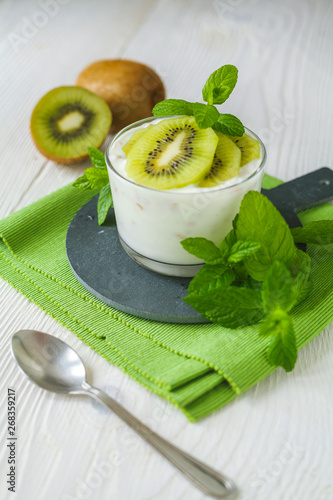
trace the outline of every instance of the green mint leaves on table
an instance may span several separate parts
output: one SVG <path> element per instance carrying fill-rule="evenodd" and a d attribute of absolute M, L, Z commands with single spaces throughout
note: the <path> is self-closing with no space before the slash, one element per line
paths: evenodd
<path fill-rule="evenodd" d="M 296 338 L 290 313 L 293 308 L 307 297 L 311 290 L 310 270 L 311 262 L 309 255 L 296 247 L 295 242 L 322 244 L 333 243 L 333 221 L 321 221 L 309 223 L 303 227 L 290 230 L 284 219 L 267 197 L 255 191 L 250 191 L 243 198 L 239 212 L 233 222 L 233 227 L 218 248 L 213 242 L 201 237 L 184 239 L 181 243 L 184 249 L 201 259 L 206 263 L 191 281 L 188 290 L 188 296 L 183 299 L 207 319 L 228 328 L 236 328 L 260 322 L 259 335 L 270 338 L 267 354 L 269 362 L 273 365 L 282 367 L 287 371 L 292 370 L 297 359 Z"/>
<path fill-rule="evenodd" d="M 200 128 L 204 128 L 211 127 L 216 130 L 225 134 L 233 136 L 242 136 L 244 133 L 244 127 L 240 120 L 233 115 L 220 113 L 214 105 L 219 105 L 227 100 L 237 83 L 238 71 L 236 67 L 232 65 L 225 65 L 220 68 L 211 74 L 204 86 L 202 92 L 203 99 L 207 104 L 197 102 L 193 103 L 179 99 L 169 99 L 159 102 L 153 109 L 153 115 L 159 117 L 177 115 L 187 115 L 194 116 L 197 123 Z"/>
<path fill-rule="evenodd" d="M 86 169 L 84 175 L 78 178 L 73 184 L 73 186 L 82 189 L 87 190 L 87 189 L 100 191 L 97 207 L 98 219 L 98 224 L 101 225 L 105 221 L 109 208 L 113 207 L 113 203 L 111 190 L 104 155 L 101 151 L 95 148 L 88 147 L 88 151 L 93 167 Z"/>

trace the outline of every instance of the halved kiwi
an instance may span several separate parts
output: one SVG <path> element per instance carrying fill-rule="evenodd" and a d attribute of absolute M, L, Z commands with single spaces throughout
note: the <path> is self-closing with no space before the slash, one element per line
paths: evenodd
<path fill-rule="evenodd" d="M 241 152 L 241 161 L 240 165 L 241 167 L 245 165 L 251 161 L 260 157 L 260 147 L 259 142 L 255 139 L 244 133 L 242 137 L 229 136 L 232 141 L 238 146 Z"/>
<path fill-rule="evenodd" d="M 209 171 L 199 184 L 199 187 L 213 187 L 239 174 L 241 161 L 241 151 L 229 137 L 224 134 L 219 132 L 215 132 L 218 138 L 218 142 L 211 167 Z"/>
<path fill-rule="evenodd" d="M 31 119 L 31 131 L 34 142 L 40 152 L 46 157 L 59 163 L 69 164 L 77 162 L 88 156 L 87 147 L 99 147 L 104 140 L 111 126 L 112 116 L 109 108 L 105 101 L 88 90 L 74 86 L 56 88 L 47 93 L 37 104 L 33 111 Z"/>
<path fill-rule="evenodd" d="M 127 155 L 126 170 L 128 177 L 139 184 L 162 190 L 182 187 L 199 181 L 209 170 L 212 163 L 218 140 L 217 136 L 212 128 L 200 129 L 196 123 L 194 117 L 186 116 L 166 119 L 147 128 L 143 134 L 132 145 Z"/>

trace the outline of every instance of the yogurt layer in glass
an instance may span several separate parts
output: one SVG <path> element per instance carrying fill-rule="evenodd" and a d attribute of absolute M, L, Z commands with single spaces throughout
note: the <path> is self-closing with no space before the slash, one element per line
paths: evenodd
<path fill-rule="evenodd" d="M 239 175 L 214 187 L 203 188 L 193 184 L 180 188 L 160 190 L 140 185 L 129 179 L 125 170 L 126 164 L 126 156 L 122 148 L 138 128 L 147 127 L 164 119 L 151 117 L 132 124 L 116 134 L 109 144 L 106 151 L 106 160 L 113 198 L 116 221 L 120 240 L 126 252 L 138 263 L 156 272 L 173 276 L 193 277 L 203 264 L 201 260 L 185 251 L 180 243 L 184 239 L 190 237 L 204 237 L 219 245 L 232 227 L 232 221 L 238 212 L 243 197 L 250 190 L 260 191 L 263 177 L 266 154 L 265 147 L 259 138 L 250 130 L 245 129 L 246 133 L 258 141 L 260 145 L 260 157 L 241 167 Z"/>

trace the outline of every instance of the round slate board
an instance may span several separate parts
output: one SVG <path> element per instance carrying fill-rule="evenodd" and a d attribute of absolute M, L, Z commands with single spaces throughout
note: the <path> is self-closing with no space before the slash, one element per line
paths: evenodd
<path fill-rule="evenodd" d="M 105 303 L 119 310 L 143 318 L 174 323 L 204 323 L 208 321 L 183 301 L 182 297 L 186 296 L 190 278 L 179 278 L 161 275 L 142 267 L 131 259 L 123 249 L 119 240 L 113 210 L 110 209 L 105 223 L 99 227 L 97 220 L 97 195 L 79 210 L 72 220 L 68 229 L 66 241 L 67 258 L 74 274 L 81 284 L 90 292 Z"/>

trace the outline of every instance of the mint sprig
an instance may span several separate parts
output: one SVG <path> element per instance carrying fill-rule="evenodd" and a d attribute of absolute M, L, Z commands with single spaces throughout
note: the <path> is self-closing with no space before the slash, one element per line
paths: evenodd
<path fill-rule="evenodd" d="M 93 166 L 86 169 L 84 175 L 80 177 L 73 183 L 73 187 L 85 190 L 95 190 L 100 193 L 99 196 L 97 206 L 98 220 L 98 224 L 102 225 L 105 221 L 108 211 L 113 205 L 112 195 L 107 170 L 104 154 L 96 148 L 88 147 L 89 156 Z"/>
<path fill-rule="evenodd" d="M 232 65 L 226 65 L 213 72 L 207 80 L 202 91 L 203 100 L 207 102 L 206 104 L 195 102 L 195 103 L 179 99 L 167 99 L 156 104 L 152 111 L 153 115 L 159 117 L 178 115 L 185 115 L 194 116 L 197 123 L 200 128 L 206 128 L 211 127 L 220 132 L 233 136 L 242 136 L 245 130 L 243 125 L 239 119 L 232 115 L 220 113 L 213 104 L 221 104 L 227 100 L 237 83 L 238 71 L 236 67 Z"/>
<path fill-rule="evenodd" d="M 290 313 L 296 305 L 305 300 L 311 291 L 311 281 L 310 277 L 311 261 L 309 255 L 295 247 L 295 241 L 323 244 L 332 243 L 332 238 L 326 235 L 332 231 L 332 221 L 320 221 L 306 225 L 302 228 L 290 230 L 283 217 L 269 200 L 263 195 L 255 191 L 250 191 L 243 198 L 239 212 L 233 222 L 233 227 L 218 247 L 211 241 L 201 238 L 187 238 L 181 242 L 184 249 L 206 262 L 196 276 L 191 280 L 188 290 L 188 296 L 183 299 L 206 318 L 227 328 L 236 328 L 260 322 L 259 334 L 270 339 L 266 353 L 269 363 L 275 366 L 281 366 L 287 371 L 292 370 L 297 359 L 296 338 Z"/>

